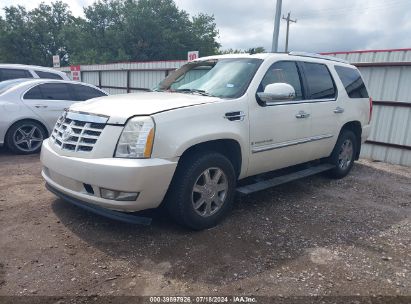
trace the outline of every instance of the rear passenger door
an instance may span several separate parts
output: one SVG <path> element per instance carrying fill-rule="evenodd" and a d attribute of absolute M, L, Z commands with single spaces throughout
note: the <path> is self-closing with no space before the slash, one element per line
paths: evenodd
<path fill-rule="evenodd" d="M 64 83 L 45 83 L 36 86 L 32 88 L 25 93 L 23 97 L 23 102 L 33 110 L 37 114 L 48 124 L 49 128 L 52 128 L 56 122 L 59 116 L 61 115 L 65 108 L 69 107 L 73 102 L 74 97 L 70 91 L 68 84 Z"/>
<path fill-rule="evenodd" d="M 310 105 L 311 125 L 311 141 L 307 147 L 308 150 L 313 159 L 328 157 L 331 153 L 336 142 L 339 132 L 344 110 L 338 98 L 338 90 L 329 68 L 326 64 L 310 62 L 301 62 L 299 63 L 304 75 L 304 81 L 307 93 L 307 101 Z"/>

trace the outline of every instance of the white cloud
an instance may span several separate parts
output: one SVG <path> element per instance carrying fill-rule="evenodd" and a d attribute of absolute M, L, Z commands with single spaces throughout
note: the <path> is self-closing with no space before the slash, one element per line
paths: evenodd
<path fill-rule="evenodd" d="M 315 51 L 330 51 L 375 48 L 390 48 L 411 47 L 410 26 L 409 20 L 411 16 L 411 0 L 347 0 L 343 1 L 327 0 L 283 0 L 283 13 L 291 12 L 293 19 L 297 18 L 297 24 L 292 24 L 290 31 L 290 49 L 294 50 Z M 232 1 L 210 0 L 175 0 L 179 7 L 185 9 L 191 13 L 205 12 L 214 15 L 220 32 L 220 41 L 224 48 L 246 48 L 258 46 L 263 46 L 270 51 L 276 0 L 261 0 L 257 1 L 241 0 Z M 280 32 L 280 48 L 284 48 L 286 22 L 282 21 Z"/>

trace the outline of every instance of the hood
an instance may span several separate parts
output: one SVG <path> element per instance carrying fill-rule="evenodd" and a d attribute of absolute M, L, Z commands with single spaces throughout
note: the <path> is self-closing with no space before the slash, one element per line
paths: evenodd
<path fill-rule="evenodd" d="M 138 115 L 151 115 L 156 113 L 170 110 L 185 107 L 215 102 L 220 100 L 220 98 L 203 96 L 195 94 L 189 94 L 165 92 L 145 92 L 143 93 L 137 93 L 114 95 L 92 99 L 84 102 L 73 104 L 69 109 L 73 111 L 104 115 L 110 117 L 107 123 L 116 124 L 124 124 L 127 120 L 130 117 Z"/>

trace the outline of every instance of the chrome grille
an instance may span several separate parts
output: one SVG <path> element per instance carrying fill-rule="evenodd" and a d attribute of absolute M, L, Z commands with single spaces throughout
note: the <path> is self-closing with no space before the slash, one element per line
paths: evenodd
<path fill-rule="evenodd" d="M 86 115 L 82 115 L 74 113 L 71 116 L 71 112 L 65 112 L 58 120 L 52 132 L 51 137 L 54 143 L 63 150 L 78 152 L 91 152 L 98 139 L 106 125 L 106 123 L 96 122 L 94 121 L 107 121 L 107 118 L 96 116 Z M 73 117 L 81 119 L 73 119 Z M 88 121 L 82 121 L 84 120 L 90 120 Z"/>

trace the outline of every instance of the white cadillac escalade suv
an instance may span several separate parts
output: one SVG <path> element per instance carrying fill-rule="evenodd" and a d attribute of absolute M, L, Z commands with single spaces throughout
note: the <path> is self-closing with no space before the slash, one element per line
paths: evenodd
<path fill-rule="evenodd" d="M 299 53 L 282 54 L 230 55 L 206 57 L 188 63 L 170 75 L 152 92 L 97 98 L 71 106 L 58 121 L 49 139 L 43 142 L 41 157 L 43 168 L 42 174 L 49 189 L 67 200 L 102 210 L 131 212 L 154 208 L 164 204 L 172 217 L 180 223 L 194 229 L 203 229 L 216 225 L 230 210 L 238 181 L 275 170 L 314 161 L 331 164 L 331 175 L 339 179 L 348 173 L 359 156 L 361 144 L 369 136 L 372 104 L 359 71 L 348 63 L 329 57 Z"/>

